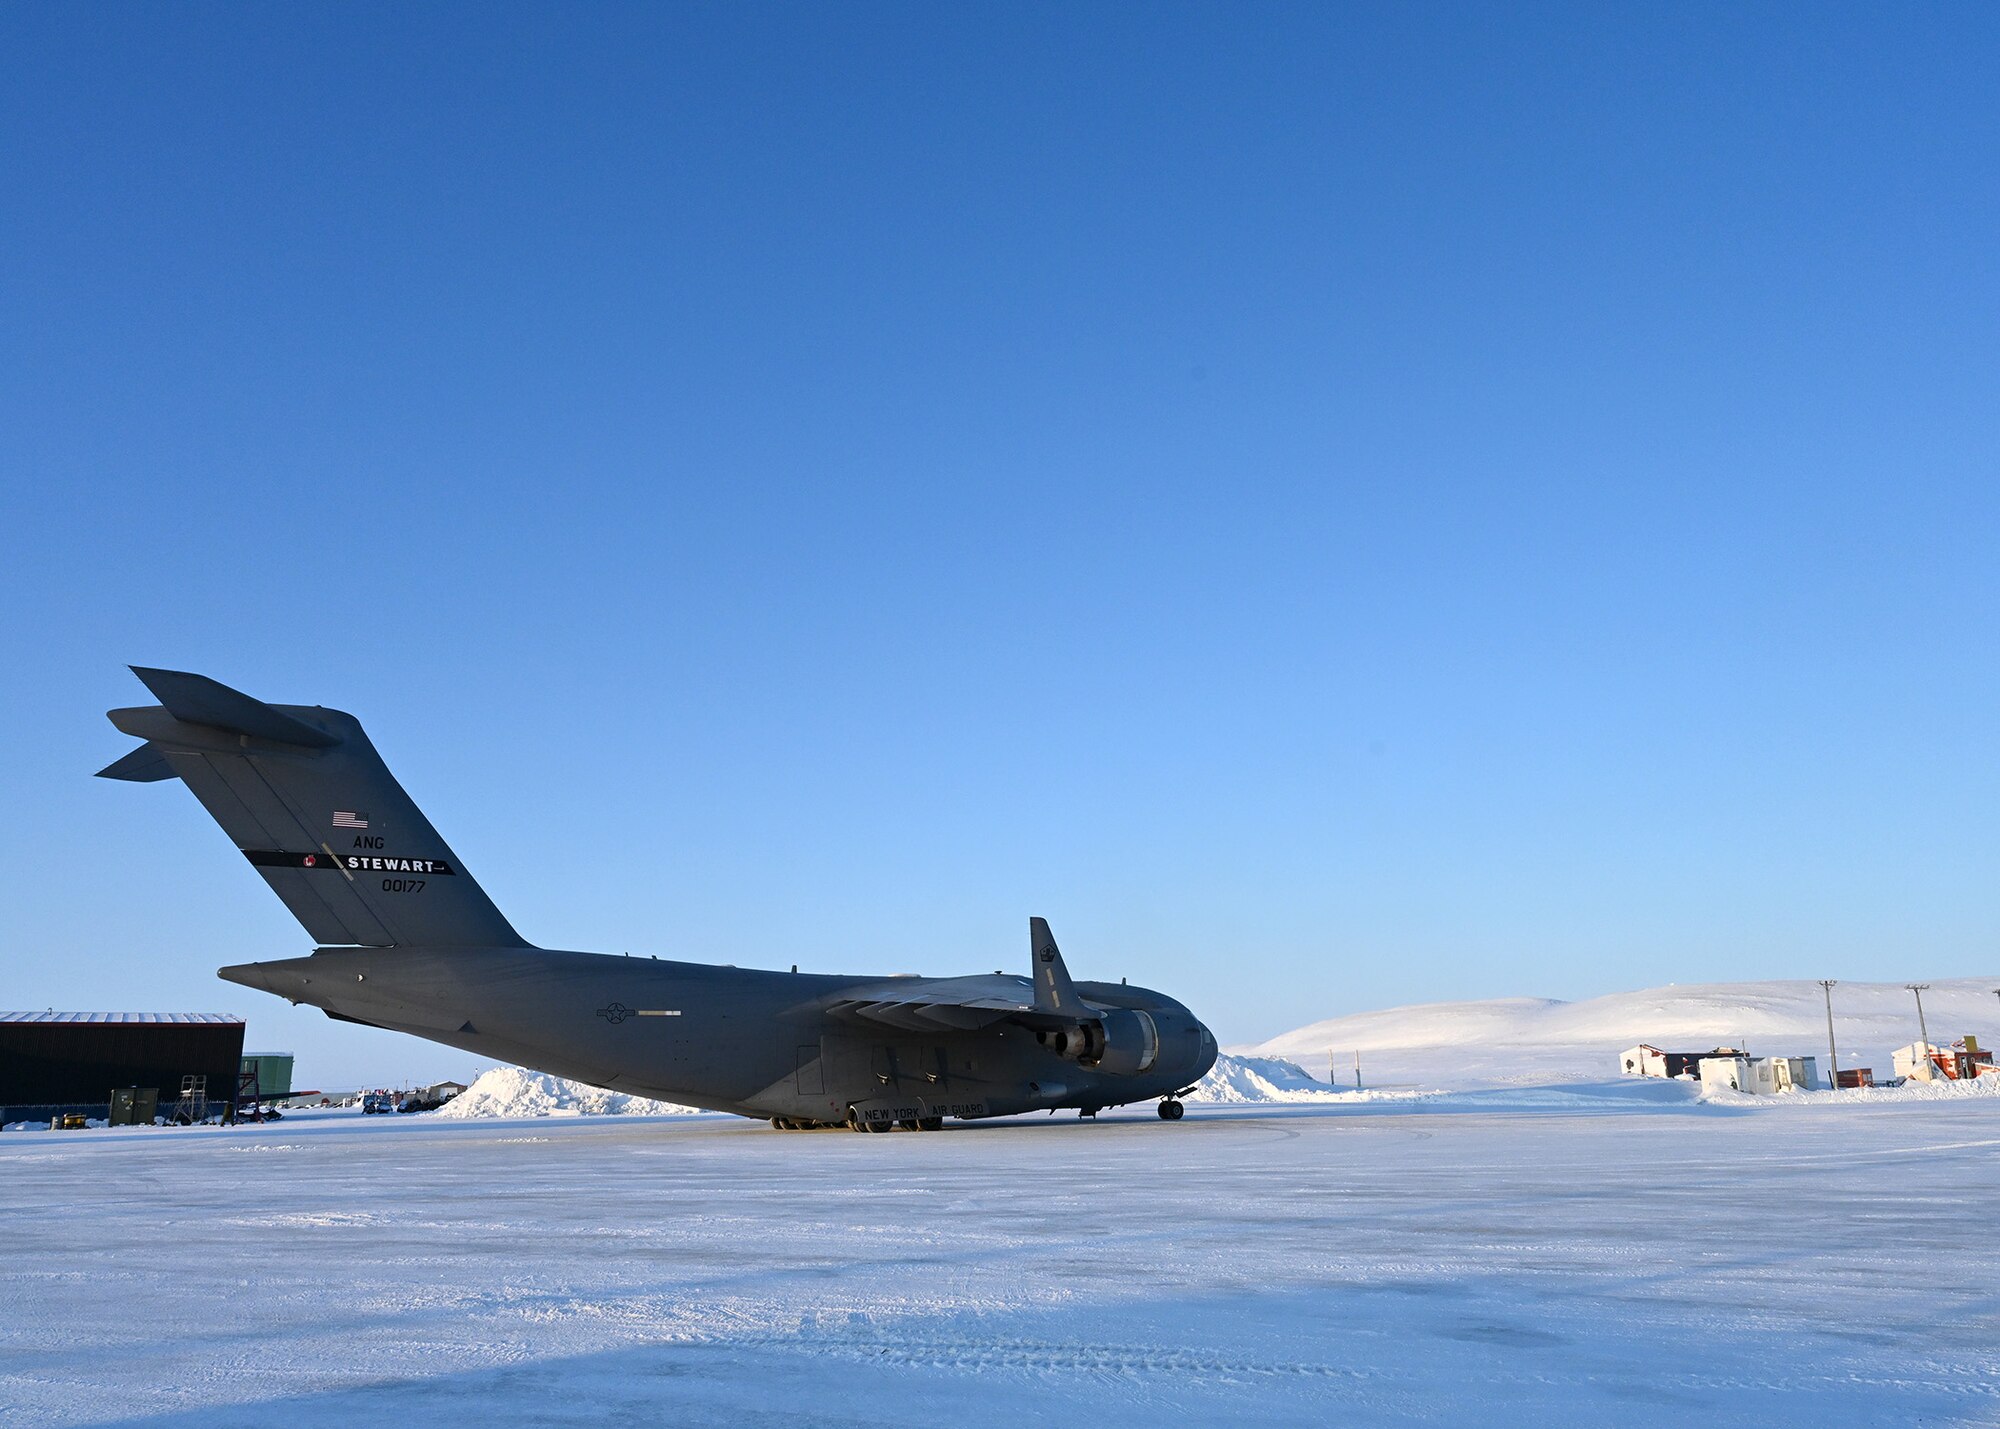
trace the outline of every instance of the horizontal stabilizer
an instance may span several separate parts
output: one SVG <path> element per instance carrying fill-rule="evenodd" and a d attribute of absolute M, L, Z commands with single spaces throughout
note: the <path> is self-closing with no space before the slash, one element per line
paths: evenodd
<path fill-rule="evenodd" d="M 171 715 L 181 721 L 282 744 L 323 750 L 339 743 L 338 738 L 205 676 L 137 666 L 131 668 Z"/>
<path fill-rule="evenodd" d="M 134 749 L 107 767 L 97 772 L 97 777 L 134 782 L 154 782 L 176 777 L 176 773 L 167 760 L 164 754 L 148 742 Z"/>

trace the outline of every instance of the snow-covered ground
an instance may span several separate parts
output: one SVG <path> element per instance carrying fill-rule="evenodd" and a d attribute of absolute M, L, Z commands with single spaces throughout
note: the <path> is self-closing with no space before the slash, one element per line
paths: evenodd
<path fill-rule="evenodd" d="M 1756 1055 L 1813 1055 L 1826 1076 L 1827 1028 L 1822 988 L 1809 980 L 1660 987 L 1577 1002 L 1524 998 L 1425 1005 L 1348 1015 L 1320 1021 L 1257 1044 L 1228 1049 L 1240 1055 L 1288 1059 L 1317 1076 L 1350 1086 L 1355 1053 L 1361 1053 L 1363 1086 L 1460 1088 L 1592 1081 L 1617 1074 L 1617 1053 L 1642 1041 L 1670 1050 L 1705 1050 L 1721 1043 L 1745 1048 Z M 1919 1040 L 1916 1003 L 1903 984 L 1842 982 L 1833 989 L 1833 1010 L 1841 1067 L 1869 1066 L 1880 1079 L 1892 1076 L 1891 1050 Z M 2000 1046 L 2000 977 L 1936 981 L 1923 997 L 1931 1040 L 1944 1045 L 1969 1032 L 1982 1036 L 1982 1045 Z"/>
<path fill-rule="evenodd" d="M 1591 1424 L 1660 1417 L 1718 1426 L 2000 1423 L 2000 1097 L 1779 1098 L 1706 1105 L 1685 1084 L 1633 1081 L 1376 1100 L 1194 1106 L 1179 1124 L 1150 1114 L 957 1125 L 937 1134 L 779 1133 L 752 1122 L 706 1115 L 481 1119 L 304 1114 L 261 1127 L 0 1135 L 0 1423 L 172 1426 L 406 1424 L 1104 1423 Z"/>

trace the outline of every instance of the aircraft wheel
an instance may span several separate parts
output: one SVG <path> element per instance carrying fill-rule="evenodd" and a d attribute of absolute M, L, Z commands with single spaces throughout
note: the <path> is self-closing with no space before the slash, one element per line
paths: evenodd
<path fill-rule="evenodd" d="M 907 1118 L 901 1120 L 900 1124 L 903 1129 L 910 1131 L 916 1131 L 920 1129 L 920 1118 Z"/>
<path fill-rule="evenodd" d="M 769 1118 L 771 1127 L 778 1130 L 786 1130 L 790 1129 L 785 1119 L 777 1116 Z"/>
<path fill-rule="evenodd" d="M 918 1118 L 917 1125 L 918 1129 L 925 1131 L 938 1131 L 943 1129 L 944 1117 L 940 1116 Z"/>
<path fill-rule="evenodd" d="M 887 1133 L 893 1129 L 894 1123 L 886 1120 L 869 1120 L 864 1124 L 867 1131 L 871 1133 Z"/>
<path fill-rule="evenodd" d="M 1180 1120 L 1184 1114 L 1184 1105 L 1177 1100 L 1170 1098 L 1161 1102 L 1158 1108 L 1158 1114 L 1162 1120 Z"/>
<path fill-rule="evenodd" d="M 850 1106 L 846 1113 L 846 1125 L 850 1131 L 858 1133 L 866 1130 L 867 1126 L 861 1119 L 858 1112 L 854 1107 Z"/>

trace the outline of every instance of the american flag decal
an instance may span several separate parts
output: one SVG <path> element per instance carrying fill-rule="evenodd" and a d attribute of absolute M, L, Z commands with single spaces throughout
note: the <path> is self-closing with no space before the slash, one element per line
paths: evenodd
<path fill-rule="evenodd" d="M 335 811 L 332 816 L 332 823 L 335 828 L 362 829 L 368 828 L 368 817 L 365 812 Z"/>

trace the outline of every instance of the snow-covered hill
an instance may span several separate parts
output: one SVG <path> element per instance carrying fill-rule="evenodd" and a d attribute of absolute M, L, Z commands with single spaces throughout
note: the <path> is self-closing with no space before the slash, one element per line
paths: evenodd
<path fill-rule="evenodd" d="M 1325 1077 L 1331 1064 L 1336 1084 L 1351 1086 L 1355 1054 L 1359 1052 L 1364 1087 L 1412 1086 L 1462 1088 L 1601 1080 L 1617 1075 L 1617 1052 L 1642 1041 L 1672 1050 L 1700 1050 L 1727 1043 L 1760 1055 L 1815 1055 L 1824 1077 L 1827 1046 L 1825 1006 L 1819 984 L 1802 980 L 1670 986 L 1574 1002 L 1529 998 L 1421 1005 L 1335 1017 L 1232 1052 L 1240 1057 L 1283 1058 Z M 1832 992 L 1841 1066 L 1870 1066 L 1880 1078 L 1891 1074 L 1890 1052 L 1919 1037 L 1915 1001 L 1902 984 L 1842 982 Z M 1938 980 L 1923 996 L 1931 1039 L 1944 1044 L 1968 1033 L 1979 1034 L 1983 1045 L 2000 1046 L 2000 977 Z"/>

